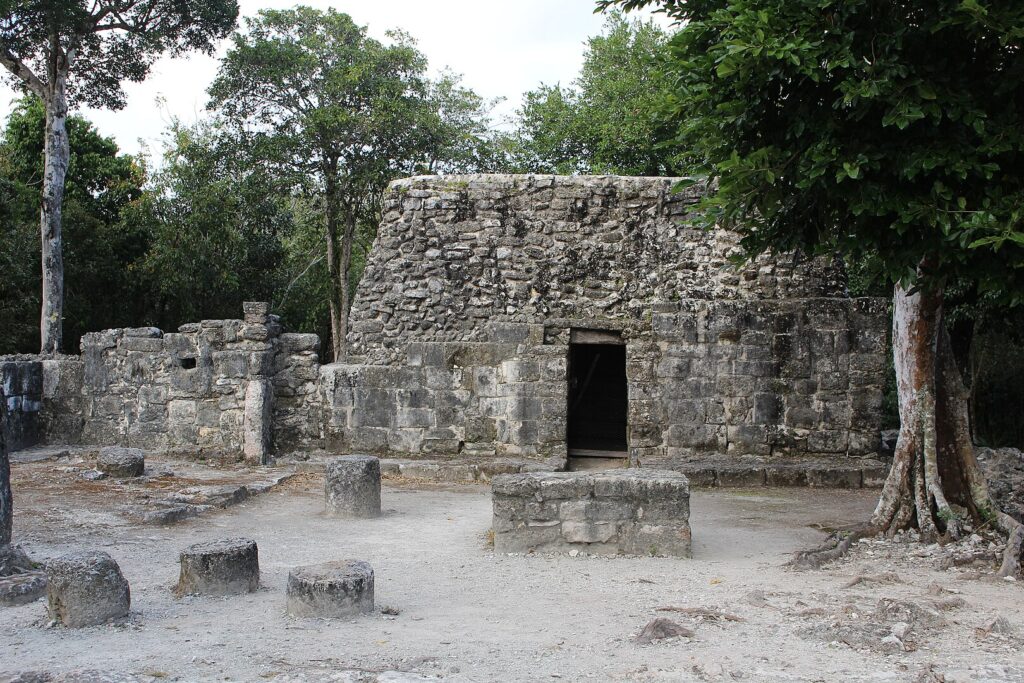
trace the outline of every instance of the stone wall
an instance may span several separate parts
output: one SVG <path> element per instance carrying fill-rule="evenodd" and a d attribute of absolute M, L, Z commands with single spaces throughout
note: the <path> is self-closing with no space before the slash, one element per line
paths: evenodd
<path fill-rule="evenodd" d="M 625 347 L 628 412 L 628 453 L 632 464 L 665 467 L 710 454 L 846 457 L 877 451 L 888 322 L 885 301 L 847 298 L 843 271 L 828 261 L 766 256 L 738 269 L 729 259 L 739 251 L 736 236 L 726 231 L 697 231 L 681 223 L 704 189 L 700 184 L 675 194 L 669 178 L 519 176 L 469 176 L 452 178 L 423 177 L 394 182 L 384 200 L 384 218 L 351 309 L 350 355 L 321 367 L 317 336 L 285 333 L 265 303 L 247 303 L 241 320 L 206 320 L 165 333 L 155 328 L 110 329 L 83 337 L 81 358 L 19 358 L 0 363 L 18 445 L 44 440 L 244 454 L 261 462 L 271 453 L 312 449 L 435 458 L 514 456 L 563 465 L 567 454 L 569 349 L 577 335 L 610 334 Z"/>
<path fill-rule="evenodd" d="M 672 462 L 712 453 L 837 457 L 877 452 L 887 323 L 884 301 L 847 298 L 843 272 L 828 261 L 764 256 L 739 269 L 728 260 L 739 251 L 734 233 L 697 231 L 679 224 L 704 189 L 700 184 L 673 194 L 671 178 L 470 176 L 454 178 L 424 177 L 394 182 L 386 198 L 384 219 L 355 299 L 349 343 L 354 357 L 332 369 L 326 387 L 327 441 L 351 450 L 445 456 L 511 455 L 564 461 L 566 454 L 568 348 L 574 331 L 605 330 L 616 333 L 626 345 L 629 417 L 629 452 L 633 463 L 671 466 Z"/>
<path fill-rule="evenodd" d="M 320 444 L 319 339 L 315 335 L 283 334 L 277 316 L 269 315 L 266 303 L 247 303 L 242 320 L 210 320 L 182 325 L 176 333 L 165 333 L 156 328 L 115 329 L 84 335 L 82 342 L 83 367 L 81 389 L 84 422 L 81 439 L 85 443 L 129 445 L 137 447 L 187 449 L 210 454 L 240 453 L 252 461 L 265 461 L 272 449 L 286 450 Z"/>
<path fill-rule="evenodd" d="M 9 446 L 14 450 L 48 442 L 59 443 L 77 443 L 81 436 L 83 422 L 81 392 L 82 362 L 75 356 L 40 356 L 19 355 L 0 357 L 0 382 L 8 407 L 7 424 L 0 426 L 6 430 Z"/>

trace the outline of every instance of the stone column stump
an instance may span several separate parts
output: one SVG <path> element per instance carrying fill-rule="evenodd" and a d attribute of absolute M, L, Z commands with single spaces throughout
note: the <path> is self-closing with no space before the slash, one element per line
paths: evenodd
<path fill-rule="evenodd" d="M 142 476 L 144 472 L 145 462 L 142 450 L 134 448 L 114 447 L 104 447 L 100 451 L 97 461 L 97 469 L 108 476 L 116 478 L 132 478 Z"/>
<path fill-rule="evenodd" d="M 130 589 L 116 562 L 104 551 L 80 551 L 64 555 L 48 562 L 46 567 L 47 583 L 48 613 L 51 619 L 69 627 L 82 627 L 104 623 L 127 615 L 130 607 Z"/>
<path fill-rule="evenodd" d="M 334 459 L 327 465 L 325 475 L 325 490 L 326 510 L 329 515 L 354 518 L 369 518 L 381 516 L 380 494 L 381 482 L 380 462 L 378 458 L 370 456 L 352 455 Z"/>
<path fill-rule="evenodd" d="M 295 568 L 289 574 L 287 586 L 287 614 L 298 617 L 323 617 L 332 618 L 347 617 L 370 613 L 374 611 L 374 571 L 367 562 L 358 560 L 344 560 Z"/>
<path fill-rule="evenodd" d="M 253 592 L 258 589 L 260 575 L 257 544 L 253 540 L 236 538 L 193 544 L 180 553 L 180 577 L 174 592 L 179 596 L 200 594 L 222 596 Z"/>

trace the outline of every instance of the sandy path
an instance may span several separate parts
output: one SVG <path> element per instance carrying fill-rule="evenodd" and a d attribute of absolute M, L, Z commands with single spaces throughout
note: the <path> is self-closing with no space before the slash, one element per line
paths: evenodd
<path fill-rule="evenodd" d="M 619 680 L 847 680 L 910 681 L 930 662 L 959 680 L 1024 680 L 1024 659 L 1015 638 L 979 639 L 973 629 L 991 616 L 1002 613 L 1019 630 L 1024 597 L 1019 585 L 993 581 L 957 581 L 955 574 L 930 568 L 903 546 L 876 560 L 860 548 L 849 563 L 823 572 L 799 573 L 780 568 L 789 553 L 824 537 L 811 523 L 828 527 L 859 521 L 873 509 L 875 491 L 758 490 L 695 491 L 692 501 L 695 559 L 496 556 L 485 546 L 490 520 L 489 490 L 480 486 L 423 489 L 385 487 L 383 498 L 386 515 L 378 520 L 350 521 L 323 517 L 320 483 L 313 477 L 227 510 L 165 529 L 105 524 L 103 514 L 78 519 L 66 500 L 56 504 L 66 513 L 54 516 L 54 501 L 25 493 L 14 532 L 37 560 L 74 548 L 102 548 L 115 557 L 132 586 L 133 616 L 128 624 L 80 629 L 46 628 L 43 602 L 0 611 L 0 670 L 65 670 L 73 667 L 151 675 L 164 680 L 326 680 L 327 672 L 345 669 L 413 671 L 454 681 Z M 829 615 L 886 597 L 919 599 L 934 580 L 959 590 L 969 607 L 954 614 L 953 623 L 931 634 L 918 651 L 893 654 L 860 649 L 803 633 L 809 626 L 825 624 L 832 616 L 799 617 L 799 611 L 820 606 Z M 351 621 L 296 620 L 284 616 L 284 587 L 290 566 L 343 558 L 366 559 L 375 568 L 377 604 L 400 608 L 398 617 L 371 616 Z M 258 541 L 264 588 L 254 595 L 229 598 L 172 598 L 179 549 L 195 541 L 245 535 Z M 744 622 L 704 621 L 668 614 L 696 631 L 696 637 L 640 647 L 631 638 L 665 605 L 717 607 L 745 618 Z M 907 583 L 840 589 L 863 563 L 872 572 L 896 569 Z M 757 590 L 764 592 L 767 605 L 748 599 Z"/>

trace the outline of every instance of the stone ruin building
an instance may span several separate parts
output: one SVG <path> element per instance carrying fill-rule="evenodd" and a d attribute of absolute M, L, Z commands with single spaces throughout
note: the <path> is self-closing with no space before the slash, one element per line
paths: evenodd
<path fill-rule="evenodd" d="M 704 188 L 673 192 L 671 178 L 483 176 L 411 178 L 393 183 L 385 199 L 383 221 L 354 300 L 347 357 L 321 366 L 319 337 L 285 332 L 265 304 L 246 304 L 243 320 L 203 320 L 166 333 L 154 328 L 105 330 L 84 336 L 81 357 L 8 357 L 0 362 L 14 445 L 79 443 L 240 453 L 255 461 L 298 450 L 366 453 L 408 458 L 469 459 L 512 457 L 563 467 L 568 457 L 611 456 L 633 465 L 669 468 L 706 455 L 844 459 L 878 452 L 888 319 L 885 301 L 848 297 L 843 271 L 828 261 L 766 256 L 740 268 L 728 261 L 738 250 L 735 234 L 695 230 L 681 223 Z"/>

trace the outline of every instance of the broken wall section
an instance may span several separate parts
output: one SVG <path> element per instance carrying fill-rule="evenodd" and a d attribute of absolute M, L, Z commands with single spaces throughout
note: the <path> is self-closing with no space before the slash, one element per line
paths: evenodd
<path fill-rule="evenodd" d="M 1 426 L 5 431 L 8 445 L 12 450 L 48 443 L 77 443 L 81 436 L 83 422 L 82 413 L 82 363 L 77 356 L 48 356 L 16 355 L 0 357 L 0 382 L 7 405 L 7 423 Z"/>
<path fill-rule="evenodd" d="M 83 421 L 80 439 L 82 443 L 193 451 L 198 455 L 242 455 L 251 462 L 266 462 L 273 450 L 296 448 L 319 442 L 320 434 L 318 338 L 314 335 L 283 334 L 277 316 L 269 314 L 266 302 L 244 303 L 244 319 L 210 320 L 183 325 L 173 334 L 154 328 L 124 328 L 86 334 L 82 340 L 81 401 Z"/>

